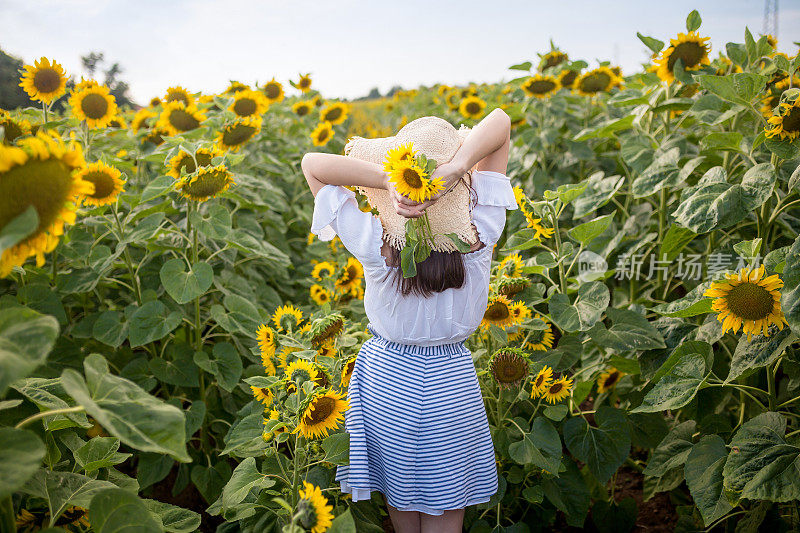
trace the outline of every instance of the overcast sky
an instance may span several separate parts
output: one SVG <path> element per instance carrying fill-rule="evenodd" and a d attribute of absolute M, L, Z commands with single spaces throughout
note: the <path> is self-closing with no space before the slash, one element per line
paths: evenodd
<path fill-rule="evenodd" d="M 713 59 L 728 41 L 743 42 L 745 24 L 757 38 L 762 30 L 764 4 L 763 0 L 673 0 L 666 2 L 631 0 L 574 0 L 552 1 L 514 0 L 402 1 L 362 0 L 311 1 L 295 0 L 0 0 L 0 48 L 28 63 L 43 55 L 57 60 L 78 80 L 82 74 L 80 56 L 92 51 L 103 51 L 108 62 L 120 62 L 133 99 L 143 104 L 172 85 L 181 85 L 192 91 L 220 92 L 233 80 L 263 83 L 274 76 L 294 95 L 288 81 L 308 72 L 324 97 L 352 98 L 367 94 L 373 86 L 384 93 L 396 83 L 408 89 L 422 84 L 508 81 L 520 74 L 507 67 L 527 60 L 538 61 L 537 52 L 548 52 L 550 39 L 573 59 L 583 58 L 593 67 L 600 60 L 612 60 L 628 73 L 637 69 L 646 55 L 636 31 L 667 42 L 685 29 L 685 16 L 697 6 L 703 19 L 700 34 L 711 37 Z M 779 50 L 793 55 L 798 48 L 791 42 L 800 38 L 800 0 L 780 0 Z"/>

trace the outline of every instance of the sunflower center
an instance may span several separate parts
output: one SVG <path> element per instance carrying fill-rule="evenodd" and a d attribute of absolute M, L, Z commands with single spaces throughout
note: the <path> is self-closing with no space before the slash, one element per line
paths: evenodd
<path fill-rule="evenodd" d="M 551 91 L 555 88 L 555 84 L 551 81 L 547 80 L 537 80 L 529 84 L 529 89 L 532 93 L 539 94 L 544 94 Z"/>
<path fill-rule="evenodd" d="M 796 132 L 800 131 L 800 107 L 794 106 L 790 110 L 790 111 L 787 115 L 783 116 L 782 125 L 782 130 L 786 132 Z"/>
<path fill-rule="evenodd" d="M 520 365 L 518 361 L 512 360 L 508 360 L 500 363 L 497 370 L 499 381 L 510 382 L 515 382 L 521 380 L 524 376 L 524 369 L 522 365 Z"/>
<path fill-rule="evenodd" d="M 306 105 L 302 105 L 297 107 L 296 112 L 298 116 L 303 116 L 309 113 L 310 109 L 310 107 Z"/>
<path fill-rule="evenodd" d="M 465 107 L 466 111 L 471 114 L 475 114 L 479 112 L 480 112 L 480 105 L 476 102 L 469 102 Z"/>
<path fill-rule="evenodd" d="M 92 171 L 83 176 L 83 179 L 94 184 L 95 190 L 91 197 L 97 199 L 104 199 L 113 193 L 115 186 L 113 179 L 107 173 L 100 171 Z"/>
<path fill-rule="evenodd" d="M 228 146 L 236 146 L 245 142 L 254 136 L 257 130 L 254 127 L 239 123 L 238 123 L 226 128 L 223 134 L 223 143 Z"/>
<path fill-rule="evenodd" d="M 234 111 L 237 115 L 242 116 L 248 116 L 253 115 L 256 111 L 257 107 L 256 103 L 253 99 L 247 98 L 241 98 L 236 101 L 234 105 Z"/>
<path fill-rule="evenodd" d="M 169 94 L 166 98 L 167 102 L 180 101 L 187 105 L 190 103 L 186 95 L 180 92 L 174 92 Z"/>
<path fill-rule="evenodd" d="M 58 72 L 52 69 L 44 68 L 36 71 L 33 80 L 34 85 L 39 92 L 46 93 L 54 92 L 60 85 L 60 77 Z"/>
<path fill-rule="evenodd" d="M 336 399 L 325 396 L 321 396 L 314 401 L 309 414 L 307 415 L 305 420 L 307 424 L 316 424 L 325 421 L 334 411 L 336 403 Z"/>
<path fill-rule="evenodd" d="M 264 91 L 267 97 L 271 99 L 279 98 L 280 92 L 280 88 L 275 84 L 270 83 L 264 87 Z"/>
<path fill-rule="evenodd" d="M 613 385 L 618 381 L 619 377 L 619 372 L 614 371 L 616 372 L 611 372 L 607 378 L 604 383 L 604 386 L 607 388 Z"/>
<path fill-rule="evenodd" d="M 193 197 L 207 197 L 215 195 L 222 191 L 227 183 L 227 170 L 216 171 L 206 172 L 199 176 L 192 182 L 184 186 L 184 191 L 189 195 Z"/>
<path fill-rule="evenodd" d="M 774 299 L 770 292 L 764 288 L 754 283 L 749 282 L 745 282 L 731 288 L 725 299 L 728 307 L 733 314 L 739 317 L 750 320 L 759 320 L 768 317 L 772 311 L 774 306 Z"/>
<path fill-rule="evenodd" d="M 300 80 L 299 85 L 302 88 L 307 88 L 310 84 L 311 79 L 304 78 Z"/>
<path fill-rule="evenodd" d="M 340 118 L 342 114 L 342 109 L 337 107 L 330 110 L 325 114 L 325 116 L 324 120 L 333 121 L 334 121 Z"/>
<path fill-rule="evenodd" d="M 670 55 L 667 66 L 671 73 L 674 65 L 674 64 L 678 58 L 681 58 L 685 68 L 691 68 L 698 65 L 706 53 L 705 47 L 695 42 L 687 41 L 689 42 L 683 42 L 674 47 L 674 49 Z"/>
<path fill-rule="evenodd" d="M 510 314 L 509 308 L 502 302 L 495 302 L 490 305 L 485 313 L 485 316 L 488 320 L 497 321 L 503 320 L 509 318 Z"/>
<path fill-rule="evenodd" d="M 562 85 L 567 86 L 571 86 L 575 80 L 577 76 L 577 71 L 574 71 L 570 70 L 566 75 L 565 73 L 561 79 L 561 81 Z"/>
<path fill-rule="evenodd" d="M 317 140 L 320 142 L 325 141 L 329 136 L 329 130 L 327 129 L 322 129 L 318 134 Z"/>
<path fill-rule="evenodd" d="M 611 80 L 608 74 L 604 72 L 599 72 L 584 78 L 580 83 L 581 89 L 585 92 L 598 92 L 606 90 Z"/>
<path fill-rule="evenodd" d="M 86 116 L 91 119 L 99 119 L 105 116 L 108 111 L 108 101 L 100 94 L 93 93 L 85 96 L 81 101 L 81 109 Z"/>
<path fill-rule="evenodd" d="M 412 168 L 407 168 L 403 170 L 403 179 L 407 185 L 412 188 L 417 189 L 421 188 L 423 184 L 421 179 L 417 171 Z"/>
<path fill-rule="evenodd" d="M 71 169 L 63 162 L 54 158 L 43 161 L 32 159 L 23 165 L 13 167 L 7 172 L 3 174 L 0 180 L 0 228 L 4 228 L 9 222 L 22 213 L 32 204 L 36 210 L 39 218 L 37 233 L 49 227 L 56 219 L 68 198 L 68 193 L 72 185 Z"/>
<path fill-rule="evenodd" d="M 197 128 L 200 123 L 193 115 L 182 109 L 174 109 L 169 116 L 169 123 L 179 131 L 188 131 Z"/>
<path fill-rule="evenodd" d="M 563 384 L 558 382 L 552 385 L 549 389 L 549 393 L 552 395 L 558 394 L 563 388 Z"/>

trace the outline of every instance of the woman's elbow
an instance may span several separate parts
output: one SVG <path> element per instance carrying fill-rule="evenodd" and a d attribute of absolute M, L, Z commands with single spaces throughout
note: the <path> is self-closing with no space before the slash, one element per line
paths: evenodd
<path fill-rule="evenodd" d="M 501 121 L 504 125 L 510 132 L 511 126 L 511 119 L 509 115 L 502 109 L 498 107 L 494 109 L 491 113 L 492 114 L 500 118 L 495 119 Z"/>

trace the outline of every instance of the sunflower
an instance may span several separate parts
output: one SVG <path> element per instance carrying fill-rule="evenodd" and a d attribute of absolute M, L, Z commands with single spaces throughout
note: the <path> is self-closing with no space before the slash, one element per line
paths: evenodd
<path fill-rule="evenodd" d="M 85 181 L 93 184 L 95 191 L 90 194 L 86 194 L 80 197 L 83 203 L 87 205 L 100 206 L 107 205 L 116 202 L 118 195 L 123 189 L 124 182 L 120 178 L 121 172 L 116 168 L 99 161 L 89 164 L 77 173 L 76 177 Z"/>
<path fill-rule="evenodd" d="M 572 386 L 572 379 L 568 379 L 564 376 L 559 379 L 552 382 L 544 391 L 543 396 L 548 403 L 555 403 L 562 400 L 570 395 L 570 390 Z"/>
<path fill-rule="evenodd" d="M 90 527 L 91 525 L 88 519 L 88 510 L 85 508 L 77 506 L 68 506 L 53 524 L 54 526 L 67 529 L 63 527 L 69 525 Z"/>
<path fill-rule="evenodd" d="M 217 134 L 216 141 L 217 146 L 222 150 L 229 150 L 232 152 L 238 152 L 244 144 L 255 136 L 261 129 L 263 122 L 261 116 L 254 116 L 239 118 L 225 125 L 222 130 Z"/>
<path fill-rule="evenodd" d="M 598 393 L 602 393 L 608 391 L 616 385 L 624 374 L 614 367 L 610 367 L 608 370 L 600 374 L 597 381 L 597 389 Z"/>
<path fill-rule="evenodd" d="M 458 108 L 460 113 L 467 118 L 477 119 L 483 116 L 486 106 L 486 102 L 477 96 L 471 95 L 461 100 Z"/>
<path fill-rule="evenodd" d="M 53 250 L 64 230 L 64 225 L 75 223 L 75 197 L 92 193 L 95 186 L 77 177 L 77 172 L 86 165 L 81 147 L 72 140 L 66 145 L 55 132 L 46 132 L 39 130 L 36 135 L 17 140 L 18 146 L 5 146 L 0 143 L 0 232 L 32 205 L 38 214 L 38 225 L 34 232 L 15 245 L 4 250 L 0 256 L 0 277 L 6 277 L 14 266 L 21 266 L 28 257 L 35 256 L 37 266 L 44 266 L 44 254 Z"/>
<path fill-rule="evenodd" d="M 5 144 L 10 145 L 17 138 L 30 134 L 32 130 L 32 127 L 29 121 L 23 119 L 19 120 L 16 120 L 11 117 L 10 113 L 4 110 L 0 110 L 0 125 L 3 129 L 3 136 L 1 140 Z"/>
<path fill-rule="evenodd" d="M 241 91 L 249 90 L 251 89 L 249 85 L 236 81 L 231 81 L 228 87 L 223 92 L 223 94 L 235 94 Z"/>
<path fill-rule="evenodd" d="M 522 273 L 523 263 L 518 253 L 507 255 L 499 264 L 498 269 L 499 275 L 506 277 L 519 277 Z"/>
<path fill-rule="evenodd" d="M 566 69 L 561 71 L 558 75 L 557 80 L 560 87 L 565 88 L 572 88 L 576 80 L 581 73 L 577 70 Z"/>
<path fill-rule="evenodd" d="M 122 116 L 118 114 L 109 120 L 108 127 L 112 128 L 125 129 L 127 128 L 127 123 Z"/>
<path fill-rule="evenodd" d="M 768 119 L 769 127 L 765 129 L 765 134 L 767 138 L 771 138 L 777 135 L 782 139 L 788 139 L 792 140 L 796 138 L 800 135 L 800 98 L 796 98 L 791 102 L 787 101 L 781 102 L 778 106 L 778 113 L 772 116 Z"/>
<path fill-rule="evenodd" d="M 717 312 L 717 320 L 722 323 L 723 333 L 730 331 L 735 334 L 741 326 L 749 341 L 758 332 L 769 337 L 769 326 L 774 323 L 780 331 L 787 324 L 781 308 L 779 289 L 783 286 L 783 282 L 777 274 L 764 278 L 766 268 L 762 265 L 755 269 L 742 268 L 738 273 L 726 274 L 727 280 L 716 281 L 704 292 L 704 296 L 713 298 L 712 309 Z"/>
<path fill-rule="evenodd" d="M 323 105 L 323 101 L 320 95 L 316 94 L 312 99 L 313 104 L 314 102 L 315 107 L 320 107 Z"/>
<path fill-rule="evenodd" d="M 131 123 L 131 127 L 135 132 L 142 128 L 148 128 L 153 126 L 155 121 L 151 120 L 152 119 L 157 118 L 158 115 L 154 112 L 146 108 L 143 108 L 136 112 Z"/>
<path fill-rule="evenodd" d="M 149 103 L 150 108 L 151 107 L 156 107 L 162 104 L 162 100 L 158 97 L 152 97 Z"/>
<path fill-rule="evenodd" d="M 326 121 L 327 122 L 320 122 L 315 129 L 311 132 L 310 136 L 315 146 L 323 146 L 330 141 L 334 134 L 332 124 Z"/>
<path fill-rule="evenodd" d="M 69 102 L 74 116 L 79 120 L 85 120 L 89 128 L 103 128 L 107 126 L 112 118 L 117 114 L 118 109 L 115 98 L 110 92 L 108 86 L 94 85 L 78 91 L 74 91 L 70 97 Z"/>
<path fill-rule="evenodd" d="M 390 175 L 389 181 L 393 183 L 398 193 L 414 201 L 421 202 L 431 198 L 435 194 L 444 189 L 444 181 L 441 177 L 433 180 L 426 177 L 428 175 L 423 168 L 418 165 L 413 159 L 407 159 L 394 162 Z"/>
<path fill-rule="evenodd" d="M 598 93 L 608 91 L 618 83 L 617 77 L 612 70 L 605 66 L 601 66 L 592 70 L 586 72 L 577 77 L 573 84 L 573 90 L 581 95 L 588 96 L 593 96 Z"/>
<path fill-rule="evenodd" d="M 538 373 L 532 382 L 531 398 L 537 398 L 542 396 L 552 383 L 553 379 L 552 377 L 553 373 L 553 369 L 550 367 L 545 365 Z"/>
<path fill-rule="evenodd" d="M 328 431 L 337 428 L 340 421 L 344 419 L 343 412 L 349 408 L 349 402 L 342 393 L 329 389 L 318 389 L 308 396 L 301 407 L 302 415 L 297 427 L 293 432 L 299 432 L 305 437 L 311 439 L 328 436 Z"/>
<path fill-rule="evenodd" d="M 344 316 L 339 313 L 331 313 L 331 314 L 315 319 L 310 325 L 309 333 L 310 331 L 312 345 L 318 346 L 322 344 L 332 342 L 342 332 L 344 324 Z"/>
<path fill-rule="evenodd" d="M 164 137 L 169 136 L 169 132 L 159 126 L 156 126 L 145 135 L 142 139 L 143 143 L 149 142 L 155 145 L 161 145 L 164 141 Z"/>
<path fill-rule="evenodd" d="M 292 304 L 288 304 L 283 306 L 278 307 L 272 317 L 272 320 L 275 325 L 276 331 L 283 333 L 295 328 L 303 321 L 303 316 L 302 312 Z"/>
<path fill-rule="evenodd" d="M 525 303 L 520 301 L 512 303 L 509 309 L 514 319 L 515 323 L 521 323 L 531 316 L 531 309 L 525 305 Z"/>
<path fill-rule="evenodd" d="M 348 259 L 343 271 L 335 281 L 335 289 L 340 293 L 348 293 L 355 287 L 359 285 L 364 275 L 363 267 L 359 261 L 351 255 Z"/>
<path fill-rule="evenodd" d="M 312 81 L 310 77 L 306 75 L 302 75 L 296 85 L 296 87 L 304 93 L 310 91 L 311 87 Z"/>
<path fill-rule="evenodd" d="M 312 270 L 311 275 L 316 279 L 320 281 L 333 275 L 337 267 L 332 263 L 327 261 L 323 261 L 316 264 Z"/>
<path fill-rule="evenodd" d="M 266 323 L 260 326 L 256 332 L 256 336 L 262 357 L 266 355 L 269 357 L 274 355 L 277 347 L 275 333 L 273 329 Z"/>
<path fill-rule="evenodd" d="M 538 69 L 541 73 L 542 72 L 549 68 L 557 66 L 566 61 L 568 61 L 568 54 L 557 50 L 554 50 L 542 56 Z"/>
<path fill-rule="evenodd" d="M 261 388 L 254 386 L 250 386 L 253 395 L 256 400 L 261 402 L 267 407 L 273 404 L 274 396 L 270 389 L 266 388 Z"/>
<path fill-rule="evenodd" d="M 333 507 L 328 504 L 328 500 L 322 493 L 321 488 L 303 480 L 303 488 L 297 492 L 300 498 L 297 505 L 297 511 L 299 514 L 299 523 L 305 530 L 309 530 L 313 533 L 322 533 L 328 529 L 332 524 L 333 515 L 332 512 Z"/>
<path fill-rule="evenodd" d="M 533 333 L 525 345 L 525 348 L 534 351 L 545 351 L 553 347 L 554 337 L 552 330 L 552 324 L 543 317 L 537 313 L 534 317 L 534 319 L 542 320 L 546 326 L 544 330 L 533 330 Z"/>
<path fill-rule="evenodd" d="M 524 277 L 502 277 L 497 280 L 496 284 L 498 293 L 510 298 L 527 288 L 531 283 L 531 279 Z"/>
<path fill-rule="evenodd" d="M 447 91 L 445 98 L 445 102 L 448 108 L 455 111 L 459 108 L 460 96 L 459 92 L 455 89 Z"/>
<path fill-rule="evenodd" d="M 93 79 L 89 79 L 87 80 L 81 77 L 81 81 L 76 84 L 72 89 L 72 92 L 78 92 L 84 89 L 99 85 L 97 81 Z"/>
<path fill-rule="evenodd" d="M 528 374 L 528 364 L 523 351 L 517 348 L 508 347 L 504 347 L 497 350 L 490 359 L 488 366 L 490 373 L 500 388 L 512 388 L 517 387 Z"/>
<path fill-rule="evenodd" d="M 326 368 L 318 363 L 314 362 L 313 367 L 317 372 L 317 378 L 314 380 L 317 387 L 326 388 L 330 386 L 332 382 L 330 375 Z"/>
<path fill-rule="evenodd" d="M 334 295 L 330 290 L 319 284 L 313 284 L 310 288 L 310 296 L 314 302 L 321 306 L 329 302 L 333 299 Z"/>
<path fill-rule="evenodd" d="M 267 442 L 272 439 L 272 437 L 278 433 L 285 432 L 286 430 L 284 426 L 279 428 L 274 428 L 272 432 L 268 432 L 264 431 L 262 434 L 262 438 Z M 266 425 L 269 421 L 274 420 L 279 420 L 280 412 L 276 409 L 271 409 L 269 414 L 269 418 L 265 418 L 263 423 Z"/>
<path fill-rule="evenodd" d="M 192 130 L 198 127 L 206 118 L 204 112 L 198 109 L 195 105 L 187 106 L 183 101 L 175 100 L 165 104 L 158 120 L 157 125 L 167 132 L 167 136 L 174 136 L 184 132 Z"/>
<path fill-rule="evenodd" d="M 555 94 L 560 88 L 558 79 L 552 76 L 538 74 L 528 78 L 521 86 L 526 95 L 542 99 L 547 98 Z"/>
<path fill-rule="evenodd" d="M 508 326 L 516 323 L 514 317 L 511 313 L 511 301 L 503 295 L 494 295 L 489 298 L 487 307 L 480 325 L 487 330 L 491 325 L 495 325 L 504 329 Z"/>
<path fill-rule="evenodd" d="M 353 355 L 347 359 L 344 363 L 342 368 L 341 379 L 340 383 L 342 387 L 348 387 L 351 379 L 356 361 L 357 355 Z"/>
<path fill-rule="evenodd" d="M 171 102 L 182 102 L 186 108 L 195 107 L 195 101 L 194 96 L 191 95 L 188 90 L 180 86 L 175 86 L 167 89 L 166 95 L 164 96 L 163 101 L 165 105 Z"/>
<path fill-rule="evenodd" d="M 313 102 L 305 101 L 298 101 L 292 105 L 292 109 L 295 114 L 299 116 L 305 116 L 310 113 L 313 106 Z"/>
<path fill-rule="evenodd" d="M 346 103 L 340 102 L 337 102 L 330 104 L 321 110 L 320 115 L 320 121 L 327 121 L 334 125 L 341 124 L 347 119 L 349 107 Z"/>
<path fill-rule="evenodd" d="M 555 228 L 546 228 L 541 225 L 541 218 L 534 218 L 532 214 L 528 212 L 523 211 L 526 218 L 527 223 L 527 227 L 531 228 L 535 230 L 534 238 L 541 240 L 545 238 L 551 238 L 554 234 Z"/>
<path fill-rule="evenodd" d="M 732 73 L 742 72 L 742 68 L 738 65 L 733 64 L 733 63 L 728 57 L 723 55 L 720 52 L 720 56 L 717 60 L 717 67 L 715 75 L 719 76 L 726 75 Z"/>
<path fill-rule="evenodd" d="M 211 165 L 213 157 L 220 157 L 224 156 L 224 152 L 215 147 L 209 147 L 207 148 L 198 148 L 195 152 L 194 157 L 188 152 L 182 151 L 171 158 L 168 164 L 169 169 L 167 174 L 177 180 L 181 179 L 183 173 L 190 174 L 195 172 L 198 167 L 203 167 Z"/>
<path fill-rule="evenodd" d="M 318 372 L 309 361 L 302 359 L 296 359 L 287 365 L 284 371 L 287 382 L 287 392 L 290 394 L 297 391 L 297 385 L 302 386 L 303 381 L 315 381 L 318 377 Z"/>
<path fill-rule="evenodd" d="M 678 58 L 682 59 L 685 71 L 695 71 L 700 69 L 705 65 L 710 65 L 709 54 L 711 50 L 711 44 L 704 41 L 710 41 L 710 37 L 701 37 L 693 31 L 687 34 L 679 33 L 677 39 L 670 39 L 670 46 L 663 50 L 660 57 L 655 61 L 658 66 L 656 73 L 660 79 L 668 83 L 674 81 L 673 67 Z"/>
<path fill-rule="evenodd" d="M 317 361 L 319 357 L 329 357 L 334 358 L 336 355 L 335 341 L 324 343 L 317 347 L 317 353 L 315 357 L 315 361 Z"/>
<path fill-rule="evenodd" d="M 241 117 L 262 116 L 268 109 L 269 103 L 266 97 L 262 92 L 248 89 L 244 89 L 235 93 L 233 102 L 228 109 Z"/>
<path fill-rule="evenodd" d="M 786 75 L 783 79 L 775 83 L 767 95 L 762 98 L 761 112 L 767 120 L 772 117 L 776 108 L 780 103 L 781 97 L 785 90 L 789 89 L 790 83 L 790 78 Z M 795 75 L 791 81 L 791 87 L 796 87 L 800 86 L 800 79 Z"/>
<path fill-rule="evenodd" d="M 266 98 L 268 103 L 270 104 L 279 102 L 283 100 L 285 96 L 282 84 L 273 77 L 270 81 L 265 84 L 261 89 Z"/>
<path fill-rule="evenodd" d="M 214 197 L 228 189 L 234 182 L 232 175 L 224 164 L 214 166 L 205 166 L 201 167 L 195 172 L 186 176 L 179 180 L 175 187 L 186 199 L 202 202 Z"/>
<path fill-rule="evenodd" d="M 386 158 L 384 164 L 384 172 L 391 172 L 402 161 L 408 161 L 412 160 L 414 156 L 413 141 L 406 144 L 402 144 L 394 148 L 389 149 L 386 154 Z"/>
<path fill-rule="evenodd" d="M 32 100 L 40 101 L 47 105 L 52 103 L 66 92 L 66 84 L 67 78 L 63 69 L 62 65 L 45 57 L 41 57 L 39 60 L 35 61 L 34 65 L 24 65 L 24 71 L 19 86 L 23 88 Z"/>

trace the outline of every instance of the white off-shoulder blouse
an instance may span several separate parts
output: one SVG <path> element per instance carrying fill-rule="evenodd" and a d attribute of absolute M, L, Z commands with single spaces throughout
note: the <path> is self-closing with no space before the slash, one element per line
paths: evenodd
<path fill-rule="evenodd" d="M 506 211 L 518 208 L 509 177 L 501 173 L 490 171 L 473 171 L 472 186 L 477 194 L 477 204 L 473 207 L 472 218 L 484 247 L 476 251 L 463 254 L 465 273 L 464 285 L 425 297 L 413 294 L 402 296 L 393 282 L 394 272 L 386 273 L 400 268 L 387 265 L 381 252 L 382 240 L 382 226 L 378 217 L 359 209 L 354 192 L 342 186 L 326 184 L 316 194 L 311 229 L 322 241 L 330 241 L 337 233 L 345 248 L 363 265 L 365 281 L 364 306 L 371 328 L 381 336 L 390 341 L 413 345 L 428 346 L 465 340 L 479 327 L 487 305 L 492 251 L 503 230 L 506 220 Z"/>

